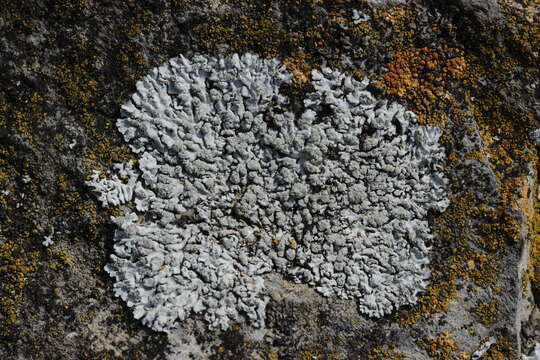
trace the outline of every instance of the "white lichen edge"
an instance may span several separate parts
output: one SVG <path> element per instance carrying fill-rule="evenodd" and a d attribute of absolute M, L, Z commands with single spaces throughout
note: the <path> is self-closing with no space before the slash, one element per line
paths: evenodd
<path fill-rule="evenodd" d="M 366 88 L 369 80 L 360 81 L 327 68 L 312 73 L 313 91 L 309 93 L 299 114 L 295 115 L 280 87 L 291 82 L 291 76 L 278 60 L 264 60 L 251 54 L 235 55 L 223 59 L 197 55 L 190 60 L 179 56 L 154 69 L 137 84 L 137 93 L 122 107 L 117 126 L 132 150 L 140 156 L 136 167 L 129 163 L 117 165 L 112 179 L 100 179 L 97 172 L 88 184 L 93 187 L 103 205 L 123 205 L 124 215 L 112 219 L 116 225 L 114 252 L 106 269 L 116 280 L 113 291 L 133 309 L 135 317 L 157 331 L 168 331 L 192 313 L 201 313 L 210 326 L 225 329 L 245 316 L 254 327 L 264 326 L 267 300 L 263 275 L 275 271 L 289 279 L 311 285 L 323 295 L 356 300 L 360 311 L 370 317 L 381 317 L 404 305 L 416 303 L 418 293 L 426 288 L 430 273 L 425 264 L 429 263 L 426 241 L 432 238 L 427 220 L 428 210 L 444 211 L 448 204 L 445 194 L 446 181 L 440 165 L 445 153 L 438 142 L 441 133 L 438 128 L 417 125 L 414 114 L 399 104 L 376 100 Z"/>
<path fill-rule="evenodd" d="M 533 141 L 536 146 L 540 146 L 540 129 L 535 129 L 534 131 L 530 132 L 529 136 L 532 141 Z"/>
<path fill-rule="evenodd" d="M 535 347 L 531 353 L 527 356 L 528 355 L 522 355 L 522 359 L 525 360 L 540 360 L 540 343 L 536 343 L 535 346 Z"/>

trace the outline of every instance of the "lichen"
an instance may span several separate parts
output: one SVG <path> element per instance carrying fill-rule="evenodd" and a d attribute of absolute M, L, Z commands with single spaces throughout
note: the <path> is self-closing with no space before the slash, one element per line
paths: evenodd
<path fill-rule="evenodd" d="M 525 354 L 522 358 L 522 360 L 536 360 L 540 359 L 540 343 L 536 343 L 535 347 L 534 348 L 528 356 L 526 355 Z"/>
<path fill-rule="evenodd" d="M 115 166 L 119 176 L 101 180 L 97 172 L 89 183 L 99 195 L 103 205 L 135 204 L 124 208 L 124 215 L 113 219 L 117 226 L 115 252 L 107 269 L 117 280 L 114 292 L 134 308 L 135 317 L 157 330 L 167 330 L 194 312 L 202 312 L 209 324 L 227 329 L 243 312 L 255 326 L 263 325 L 266 300 L 263 275 L 273 271 L 313 286 L 323 295 L 357 300 L 359 311 L 378 318 L 402 306 L 416 302 L 418 292 L 425 288 L 430 274 L 424 265 L 429 262 L 426 242 L 432 238 L 426 218 L 428 210 L 443 211 L 448 204 L 445 195 L 446 180 L 439 168 L 445 153 L 437 143 L 441 133 L 437 128 L 416 125 L 414 115 L 398 104 L 378 101 L 366 90 L 368 80 L 360 81 L 327 68 L 312 72 L 312 92 L 307 94 L 301 115 L 288 110 L 289 99 L 280 93 L 281 85 L 291 82 L 291 76 L 277 60 L 265 61 L 253 55 L 234 56 L 224 59 L 197 56 L 192 60 L 176 58 L 154 70 L 137 85 L 138 91 L 124 107 L 117 125 L 134 152 L 139 154 L 138 169 L 127 163 Z"/>
<path fill-rule="evenodd" d="M 534 206 L 534 214 L 530 228 L 531 231 L 530 236 L 530 254 L 527 269 L 525 269 L 525 274 L 524 279 L 530 282 L 533 292 L 536 296 L 540 294 L 540 200 L 537 195 L 533 198 Z M 539 188 L 537 184 L 536 188 L 537 194 Z M 523 289 L 527 289 L 526 285 Z"/>
<path fill-rule="evenodd" d="M 433 116 L 436 110 L 455 100 L 448 88 L 447 82 L 462 77 L 466 62 L 461 49 L 445 46 L 439 51 L 428 48 L 415 49 L 397 52 L 393 55 L 394 59 L 387 64 L 388 70 L 383 76 L 384 81 L 380 84 L 384 86 L 386 94 L 395 95 L 401 99 L 406 100 L 414 104 L 413 110 L 420 115 L 419 122 L 424 123 L 444 125 L 445 121 Z"/>
<path fill-rule="evenodd" d="M 10 240 L 0 244 L 0 275 L 3 280 L 0 288 L 1 292 L 0 303 L 0 313 L 4 316 L 4 320 L 7 325 L 14 324 L 17 319 L 18 311 L 19 313 L 18 304 L 22 298 L 20 290 L 23 289 L 26 283 L 27 274 L 35 271 L 36 267 L 37 253 L 27 255 L 25 250 L 15 242 Z"/>
<path fill-rule="evenodd" d="M 405 358 L 405 354 L 394 350 L 395 346 L 377 346 L 371 350 L 368 356 L 367 360 L 401 360 Z"/>
<path fill-rule="evenodd" d="M 513 340 L 501 335 L 499 335 L 494 343 L 489 348 L 478 360 L 518 360 L 520 357 L 517 355 Z"/>
<path fill-rule="evenodd" d="M 441 336 L 434 338 L 424 338 L 419 342 L 419 346 L 423 348 L 432 358 L 440 360 L 462 360 L 469 359 L 470 355 L 465 352 L 455 353 L 459 350 L 459 346 L 453 338 L 453 334 L 447 331 L 442 331 Z"/>
<path fill-rule="evenodd" d="M 472 310 L 473 315 L 476 317 L 479 322 L 486 326 L 490 326 L 496 322 L 498 318 L 499 314 L 498 306 L 499 304 L 498 300 L 494 299 L 487 302 L 479 302 Z"/>

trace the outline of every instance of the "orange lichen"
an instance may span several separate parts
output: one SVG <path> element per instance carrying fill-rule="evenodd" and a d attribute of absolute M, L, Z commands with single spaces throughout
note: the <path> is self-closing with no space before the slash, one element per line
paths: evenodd
<path fill-rule="evenodd" d="M 417 343 L 421 347 L 432 357 L 439 360 L 450 360 L 467 359 L 466 354 L 454 354 L 460 348 L 453 338 L 453 334 L 447 331 L 442 331 L 441 336 L 434 338 L 424 338 Z"/>
<path fill-rule="evenodd" d="M 0 311 L 5 317 L 6 325 L 15 324 L 19 311 L 18 303 L 22 300 L 21 290 L 25 287 L 28 274 L 36 270 L 36 263 L 38 256 L 38 252 L 27 253 L 21 245 L 12 240 L 8 240 L 0 245 L 0 278 L 2 278 L 0 285 Z"/>
<path fill-rule="evenodd" d="M 268 6 L 259 6 L 259 12 L 254 16 L 240 15 L 235 18 L 235 30 L 231 29 L 231 23 L 229 18 L 225 17 L 217 17 L 209 19 L 209 22 L 198 28 L 202 36 L 210 41 L 217 41 L 228 44 L 231 52 L 241 52 L 245 49 L 264 49 L 264 55 L 267 57 L 277 56 L 279 52 L 280 40 L 284 35 L 277 21 L 267 15 L 270 10 Z"/>
<path fill-rule="evenodd" d="M 478 360 L 517 360 L 521 358 L 516 353 L 515 346 L 514 348 L 515 343 L 514 341 L 502 336 L 498 336 L 496 341 Z"/>
<path fill-rule="evenodd" d="M 536 194 L 538 194 L 538 186 L 532 188 L 535 190 L 533 194 L 534 204 L 534 214 L 530 226 L 530 251 L 528 265 L 525 274 L 527 275 L 525 280 L 529 280 L 533 291 L 537 296 L 540 295 L 540 202 L 537 198 Z"/>
<path fill-rule="evenodd" d="M 481 323 L 486 326 L 490 326 L 495 323 L 498 318 L 499 314 L 498 306 L 499 302 L 496 298 L 488 302 L 482 302 L 478 303 L 476 307 L 472 309 L 472 313 L 477 319 Z"/>
<path fill-rule="evenodd" d="M 392 24 L 395 24 L 404 17 L 405 13 L 405 9 L 400 7 L 394 7 L 382 12 L 381 15 L 384 19 L 386 21 Z"/>
<path fill-rule="evenodd" d="M 367 360 L 402 360 L 405 356 L 403 353 L 395 351 L 394 346 L 386 347 L 381 346 L 377 346 L 371 350 L 368 356 Z M 357 359 L 361 360 L 361 358 Z"/>
<path fill-rule="evenodd" d="M 311 75 L 311 67 L 306 61 L 306 56 L 303 52 L 299 52 L 290 57 L 284 58 L 283 63 L 293 75 L 293 85 L 297 86 L 301 86 L 307 84 Z"/>
<path fill-rule="evenodd" d="M 36 137 L 32 130 L 35 126 L 44 120 L 45 116 L 43 109 L 44 97 L 37 92 L 29 92 L 25 93 L 19 94 L 17 98 L 16 105 L 9 106 L 5 103 L 0 102 L 0 126 L 5 126 L 8 131 L 13 134 L 17 134 L 23 136 L 32 146 L 36 147 Z"/>
<path fill-rule="evenodd" d="M 88 60 L 84 60 L 83 62 L 69 66 L 65 65 L 60 65 L 57 70 L 56 77 L 56 81 L 60 84 L 66 103 L 72 110 L 79 111 L 86 110 L 88 107 L 94 105 L 92 101 L 94 96 L 97 83 L 95 80 L 89 77 L 88 70 L 90 66 L 90 62 Z"/>
<path fill-rule="evenodd" d="M 394 59 L 387 64 L 388 71 L 383 76 L 383 84 L 387 94 L 396 96 L 412 105 L 413 109 L 419 116 L 418 122 L 433 124 L 437 121 L 428 116 L 433 114 L 436 109 L 441 107 L 441 102 L 448 103 L 452 98 L 446 87 L 453 80 L 461 78 L 466 67 L 466 61 L 461 50 L 445 46 L 443 50 L 437 50 L 425 47 L 424 48 L 401 51 L 394 54 Z"/>

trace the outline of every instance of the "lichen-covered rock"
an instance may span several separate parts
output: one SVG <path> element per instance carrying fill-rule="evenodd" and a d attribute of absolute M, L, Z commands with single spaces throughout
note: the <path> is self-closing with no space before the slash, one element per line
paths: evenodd
<path fill-rule="evenodd" d="M 219 1 L 106 1 L 57 1 L 16 1 L 4 1 L 0 10 L 3 58 L 0 97 L 0 353 L 1 359 L 99 359 L 108 357 L 136 359 L 348 359 L 397 358 L 421 360 L 471 357 L 481 352 L 485 358 L 517 359 L 530 354 L 540 340 L 539 281 L 538 150 L 527 135 L 540 126 L 540 73 L 538 67 L 540 14 L 533 1 L 498 1 L 501 16 L 494 25 L 478 22 L 470 11 L 447 1 L 322 1 L 318 0 L 274 1 L 241 0 Z M 192 314 L 167 334 L 140 325 L 122 299 L 113 297 L 114 280 L 102 270 L 114 252 L 114 226 L 107 225 L 109 217 L 135 212 L 139 224 L 159 220 L 151 202 L 120 197 L 120 189 L 129 189 L 129 175 L 121 176 L 112 164 L 132 165 L 135 182 L 149 191 L 141 179 L 138 160 L 152 168 L 151 159 L 132 153 L 115 126 L 121 106 L 133 94 L 135 81 L 180 52 L 191 59 L 195 53 L 227 56 L 233 53 L 256 53 L 263 58 L 279 57 L 295 79 L 278 92 L 287 95 L 291 104 L 283 107 L 299 118 L 305 109 L 302 97 L 315 89 L 310 83 L 311 71 L 326 66 L 348 74 L 362 74 L 374 81 L 367 89 L 376 97 L 399 102 L 417 114 L 417 124 L 441 127 L 441 141 L 448 156 L 444 163 L 451 205 L 444 213 L 427 216 L 434 239 L 428 242 L 431 275 L 428 286 L 415 305 L 407 306 L 383 318 L 369 318 L 358 312 L 357 301 L 323 296 L 314 286 L 294 283 L 292 276 L 279 271 L 263 275 L 266 294 L 265 328 L 254 329 L 249 322 L 236 324 L 225 331 L 209 330 L 202 314 Z M 106 178 L 121 186 L 105 187 L 119 205 L 104 210 L 82 182 L 95 169 L 103 169 L 97 180 Z M 196 208 L 175 214 L 173 223 L 180 228 L 196 222 Z M 285 265 L 303 257 L 290 245 L 284 250 Z M 42 245 L 54 227 L 53 246 Z M 305 190 L 301 183 L 294 188 L 294 196 L 302 196 Z M 335 263 L 334 272 L 345 268 L 345 263 Z"/>
<path fill-rule="evenodd" d="M 106 269 L 116 280 L 115 291 L 144 323 L 156 330 L 169 330 L 192 313 L 202 313 L 211 326 L 225 329 L 245 315 L 255 327 L 264 325 L 266 300 L 264 274 L 274 272 L 314 287 L 323 295 L 356 300 L 360 311 L 368 316 L 381 317 L 404 305 L 414 303 L 429 279 L 427 241 L 432 238 L 427 220 L 428 210 L 443 211 L 448 203 L 445 197 L 446 179 L 439 166 L 445 152 L 438 142 L 441 132 L 437 128 L 417 125 L 414 114 L 398 104 L 378 100 L 367 90 L 368 80 L 360 81 L 327 68 L 312 73 L 312 91 L 306 95 L 302 114 L 294 114 L 280 88 L 291 81 L 291 76 L 277 60 L 263 60 L 252 54 L 218 59 L 199 55 L 190 60 L 183 57 L 171 59 L 137 83 L 137 91 L 129 102 L 122 106 L 122 116 L 116 124 L 134 152 L 141 155 L 137 166 L 118 164 L 112 180 L 99 178 L 97 172 L 90 183 L 104 205 L 125 204 L 123 216 L 116 217 L 115 253 Z"/>

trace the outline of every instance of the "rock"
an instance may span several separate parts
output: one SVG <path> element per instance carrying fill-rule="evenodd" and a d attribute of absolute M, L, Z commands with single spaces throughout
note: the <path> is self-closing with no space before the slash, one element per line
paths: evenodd
<path fill-rule="evenodd" d="M 452 0 L 452 2 L 459 6 L 466 14 L 470 14 L 475 19 L 484 24 L 492 23 L 501 19 L 502 17 L 501 9 L 497 0 Z"/>
<path fill-rule="evenodd" d="M 421 360 L 479 357 L 502 359 L 535 358 L 540 337 L 538 296 L 540 289 L 538 193 L 535 136 L 529 137 L 539 126 L 540 75 L 536 65 L 540 53 L 538 9 L 522 1 L 319 0 L 137 1 L 31 1 L 3 2 L 0 15 L 2 65 L 0 95 L 0 353 L 1 359 L 100 359 L 105 357 L 143 359 L 369 359 L 394 358 Z M 229 59 L 225 79 L 211 71 L 212 59 Z M 241 54 L 253 54 L 252 71 L 245 72 Z M 293 75 L 278 85 L 271 80 L 282 73 Z M 168 81 L 181 68 L 183 81 Z M 419 160 L 425 173 L 410 164 Z M 42 244 L 49 236 L 54 243 L 47 247 Z"/>

